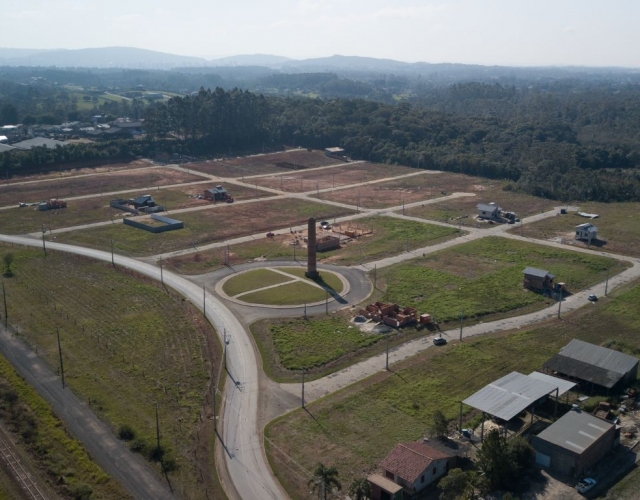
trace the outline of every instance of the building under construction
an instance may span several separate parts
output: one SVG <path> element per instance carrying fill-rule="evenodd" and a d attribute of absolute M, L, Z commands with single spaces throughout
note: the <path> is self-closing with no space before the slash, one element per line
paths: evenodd
<path fill-rule="evenodd" d="M 380 302 L 376 302 L 366 306 L 366 308 L 360 310 L 360 315 L 377 322 L 382 322 L 387 325 L 397 328 L 419 321 L 419 317 L 417 309 L 409 307 L 403 307 L 396 304 L 388 304 Z"/>

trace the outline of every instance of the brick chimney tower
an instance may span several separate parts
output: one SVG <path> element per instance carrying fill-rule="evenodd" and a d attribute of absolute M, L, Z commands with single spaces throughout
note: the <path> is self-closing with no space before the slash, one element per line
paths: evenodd
<path fill-rule="evenodd" d="M 307 259 L 307 270 L 304 275 L 315 280 L 319 275 L 317 268 L 316 245 L 316 219 L 312 217 L 308 219 L 308 228 L 307 251 L 308 256 Z"/>

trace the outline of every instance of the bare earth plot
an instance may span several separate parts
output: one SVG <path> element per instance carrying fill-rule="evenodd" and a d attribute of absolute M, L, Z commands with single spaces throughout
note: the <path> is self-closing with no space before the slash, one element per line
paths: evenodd
<path fill-rule="evenodd" d="M 353 164 L 344 164 L 335 168 L 312 171 L 305 171 L 294 173 L 277 175 L 256 179 L 252 181 L 261 186 L 282 190 L 286 192 L 304 192 L 342 186 L 413 173 L 418 171 L 409 167 L 372 163 L 355 163 Z"/>
<path fill-rule="evenodd" d="M 131 171 L 107 173 L 100 175 L 82 177 L 63 180 L 52 180 L 51 182 L 20 185 L 6 185 L 0 186 L 0 206 L 16 205 L 21 202 L 30 203 L 56 198 L 61 198 L 135 189 L 145 187 L 153 187 L 190 182 L 203 181 L 202 177 L 167 168 L 154 168 L 152 169 L 139 169 Z"/>
<path fill-rule="evenodd" d="M 387 208 L 443 196 L 437 187 L 441 183 L 437 182 L 443 174 L 433 171 L 425 171 L 425 174 L 384 182 L 320 193 L 320 199 L 350 204 L 357 204 L 361 207 L 368 208 Z M 333 170 L 324 174 L 332 181 Z M 412 173 L 419 172 L 414 169 Z M 316 194 L 311 196 L 318 197 Z"/>
<path fill-rule="evenodd" d="M 561 215 L 527 225 L 522 228 L 514 228 L 511 232 L 528 237 L 565 243 L 572 246 L 587 247 L 587 242 L 575 241 L 575 226 L 585 223 L 593 223 L 598 229 L 598 239 L 592 242 L 591 248 L 598 250 L 636 257 L 640 257 L 640 216 L 637 203 L 586 203 L 579 206 L 580 211 L 600 215 L 595 219 L 590 219 L 579 216 L 574 212 L 570 212 L 566 215 Z"/>
<path fill-rule="evenodd" d="M 309 217 L 330 218 L 348 214 L 349 210 L 310 201 L 298 200 L 269 200 L 269 201 L 241 204 L 220 204 L 213 209 L 179 214 L 175 217 L 184 222 L 184 229 L 155 234 L 119 223 L 111 225 L 59 234 L 53 237 L 58 241 L 77 244 L 100 249 L 110 249 L 112 239 L 116 251 L 129 255 L 138 256 L 163 253 L 238 237 L 304 223 Z"/>
<path fill-rule="evenodd" d="M 552 209 L 557 203 L 552 200 L 544 199 L 513 191 L 507 191 L 503 190 L 504 182 L 476 178 L 477 184 L 469 185 L 462 187 L 452 186 L 453 191 L 475 192 L 476 197 L 467 197 L 445 200 L 440 203 L 406 209 L 405 215 L 460 225 L 468 227 L 489 228 L 494 226 L 485 222 L 476 221 L 477 209 L 477 203 L 495 203 L 504 210 L 516 212 L 517 217 L 521 218 L 543 212 Z M 434 176 L 438 181 L 440 176 Z"/>
<path fill-rule="evenodd" d="M 15 175 L 8 179 L 4 178 L 0 179 L 0 184 L 42 180 L 51 180 L 81 175 L 111 172 L 122 170 L 145 168 L 153 166 L 148 160 L 136 160 L 131 162 L 107 164 L 93 167 L 81 167 L 62 170 L 63 169 L 28 175 Z"/>
<path fill-rule="evenodd" d="M 189 163 L 184 165 L 185 168 L 191 169 L 211 175 L 236 178 L 247 176 L 284 172 L 343 163 L 341 161 L 326 157 L 322 151 L 308 151 L 304 149 L 297 150 L 218 161 L 209 161 L 202 163 Z"/>

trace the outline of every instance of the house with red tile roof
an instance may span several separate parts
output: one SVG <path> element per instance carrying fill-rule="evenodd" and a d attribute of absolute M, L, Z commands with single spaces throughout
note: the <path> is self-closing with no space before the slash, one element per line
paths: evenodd
<path fill-rule="evenodd" d="M 451 467 L 455 465 L 456 455 L 436 448 L 425 442 L 399 443 L 394 449 L 378 466 L 384 471 L 384 477 L 402 487 L 405 493 L 412 495 L 422 490 L 446 474 Z M 380 490 L 380 496 L 372 496 L 372 500 L 381 500 L 394 497 L 388 496 L 391 492 L 384 494 Z M 377 489 L 372 482 L 372 493 Z"/>

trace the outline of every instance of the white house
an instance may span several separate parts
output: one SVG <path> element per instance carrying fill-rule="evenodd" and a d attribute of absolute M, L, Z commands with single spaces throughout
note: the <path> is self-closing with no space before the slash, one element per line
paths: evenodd
<path fill-rule="evenodd" d="M 590 223 L 586 223 L 575 226 L 575 240 L 584 240 L 591 241 L 597 239 L 597 227 Z"/>
<path fill-rule="evenodd" d="M 493 219 L 497 218 L 500 210 L 498 206 L 494 204 L 489 204 L 481 203 L 477 205 L 478 217 L 486 219 Z"/>

